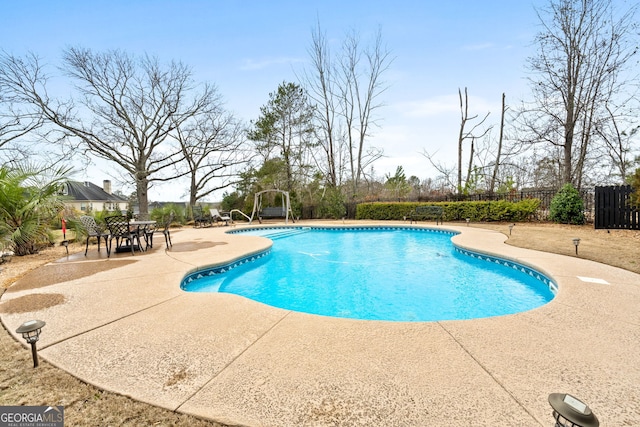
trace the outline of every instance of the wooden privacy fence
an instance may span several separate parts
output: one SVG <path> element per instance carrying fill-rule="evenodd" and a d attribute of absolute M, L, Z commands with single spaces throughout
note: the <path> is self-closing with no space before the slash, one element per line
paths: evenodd
<path fill-rule="evenodd" d="M 640 210 L 633 208 L 630 203 L 630 194 L 634 191 L 631 186 L 609 186 L 595 187 L 595 229 L 632 229 L 636 230 L 640 229 Z"/>

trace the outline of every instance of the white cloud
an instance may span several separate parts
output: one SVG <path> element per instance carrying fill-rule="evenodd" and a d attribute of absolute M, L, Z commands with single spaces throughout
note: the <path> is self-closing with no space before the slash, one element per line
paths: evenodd
<path fill-rule="evenodd" d="M 451 113 L 459 111 L 459 101 L 457 95 L 449 95 L 439 96 L 417 101 L 414 101 L 397 104 L 395 106 L 402 114 L 411 117 L 425 117 Z"/>
<path fill-rule="evenodd" d="M 453 94 L 433 97 L 421 100 L 398 103 L 393 106 L 400 114 L 406 117 L 417 118 L 423 118 L 446 115 L 460 117 L 460 100 L 457 93 Z M 499 103 L 487 100 L 482 97 L 476 97 L 469 91 L 468 101 L 469 103 L 469 114 L 473 115 L 477 114 L 483 116 L 489 111 L 493 113 L 497 113 L 500 107 Z M 461 88 L 462 92 L 465 89 Z"/>

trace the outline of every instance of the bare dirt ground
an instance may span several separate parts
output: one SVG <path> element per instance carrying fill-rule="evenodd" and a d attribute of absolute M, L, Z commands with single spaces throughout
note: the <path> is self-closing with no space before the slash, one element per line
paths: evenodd
<path fill-rule="evenodd" d="M 38 368 L 33 370 L 30 350 L 18 343 L 6 330 L 0 334 L 0 405 L 61 405 L 65 407 L 66 425 L 87 426 L 224 426 L 217 423 L 202 420 L 145 404 L 114 393 L 107 392 L 87 384 L 41 360 Z M 508 223 L 482 223 L 469 226 L 492 229 L 503 233 L 509 237 L 507 244 L 575 257 L 573 238 L 581 238 L 577 256 L 640 273 L 640 231 L 622 230 L 594 230 L 592 226 L 575 226 L 535 223 L 519 223 L 514 226 L 510 235 Z M 0 293 L 31 271 L 66 255 L 66 248 L 58 246 L 43 251 L 39 254 L 23 257 L 15 257 L 8 263 L 0 264 Z M 82 252 L 85 246 L 76 243 L 69 246 L 70 253 Z"/>

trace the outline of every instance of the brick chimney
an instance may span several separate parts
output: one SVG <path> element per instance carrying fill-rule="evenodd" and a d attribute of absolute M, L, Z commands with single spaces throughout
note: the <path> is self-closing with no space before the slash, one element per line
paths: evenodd
<path fill-rule="evenodd" d="M 106 193 L 111 194 L 112 194 L 111 185 L 111 181 L 109 180 L 103 180 L 103 189 Z"/>

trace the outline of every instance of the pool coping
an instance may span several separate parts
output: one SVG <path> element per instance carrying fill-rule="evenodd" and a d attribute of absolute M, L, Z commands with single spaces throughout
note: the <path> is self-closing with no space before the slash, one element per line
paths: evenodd
<path fill-rule="evenodd" d="M 233 295 L 188 293 L 179 289 L 179 282 L 187 273 L 263 251 L 271 245 L 269 239 L 225 234 L 229 227 L 186 229 L 172 234 L 174 249 L 136 256 L 121 253 L 118 258 L 136 259 L 131 265 L 37 289 L 4 293 L 2 302 L 39 293 L 60 293 L 66 303 L 30 313 L 2 314 L 2 321 L 11 334 L 24 321 L 34 317 L 48 322 L 39 341 L 40 357 L 89 383 L 160 407 L 234 425 L 444 425 L 452 422 L 461 425 L 549 425 L 551 417 L 547 396 L 556 392 L 570 393 L 584 400 L 605 425 L 640 424 L 640 411 L 629 404 L 637 401 L 640 372 L 636 360 L 640 350 L 640 275 L 586 260 L 506 246 L 506 235 L 490 230 L 445 224 L 436 228 L 461 232 L 452 239 L 457 247 L 520 263 L 553 278 L 559 287 L 555 299 L 544 306 L 524 313 L 484 319 L 434 322 L 387 322 L 329 318 L 277 309 Z M 105 258 L 86 260 L 72 257 L 65 263 L 110 262 Z M 406 225 L 401 222 L 357 222 L 361 225 Z M 343 225 L 339 222 L 303 222 L 307 225 L 318 224 Z M 196 242 L 202 245 L 194 250 L 181 250 Z"/>

